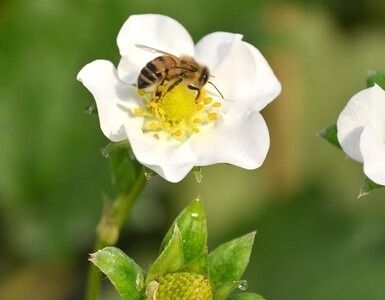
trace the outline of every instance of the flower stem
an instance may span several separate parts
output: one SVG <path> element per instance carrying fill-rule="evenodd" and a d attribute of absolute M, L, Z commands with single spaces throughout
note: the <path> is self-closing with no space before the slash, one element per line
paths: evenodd
<path fill-rule="evenodd" d="M 97 235 L 94 248 L 94 252 L 102 248 L 116 244 L 121 228 L 131 212 L 134 203 L 144 188 L 147 180 L 145 174 L 144 168 L 143 166 L 138 176 L 129 193 L 125 193 L 119 194 L 113 203 L 108 203 L 105 208 L 97 228 Z M 91 264 L 88 271 L 87 284 L 85 298 L 87 300 L 98 300 L 100 291 L 101 279 L 101 272 L 92 264 Z"/>

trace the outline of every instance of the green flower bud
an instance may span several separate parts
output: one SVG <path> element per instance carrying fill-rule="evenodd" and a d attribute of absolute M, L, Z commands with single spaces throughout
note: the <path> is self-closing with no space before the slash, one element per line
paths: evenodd
<path fill-rule="evenodd" d="M 179 272 L 177 273 L 170 273 L 160 277 L 155 281 L 151 281 L 148 285 L 146 290 L 147 300 L 171 300 L 175 299 L 182 300 L 213 300 L 213 293 L 211 285 L 208 278 L 200 274 L 185 272 Z"/>

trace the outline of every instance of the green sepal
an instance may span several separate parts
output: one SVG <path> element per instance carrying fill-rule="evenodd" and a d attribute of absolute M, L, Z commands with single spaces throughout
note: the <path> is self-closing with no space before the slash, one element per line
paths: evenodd
<path fill-rule="evenodd" d="M 223 284 L 214 288 L 214 299 L 217 300 L 224 300 L 228 298 L 228 294 L 229 295 L 237 288 L 238 284 L 237 282 L 230 282 Z"/>
<path fill-rule="evenodd" d="M 101 153 L 103 157 L 108 158 L 110 155 L 112 153 L 119 150 L 124 149 L 130 149 L 130 145 L 129 145 L 128 141 L 123 141 L 119 142 L 112 142 L 108 143 L 105 147 L 101 149 Z"/>
<path fill-rule="evenodd" d="M 337 126 L 338 125 L 334 124 L 320 131 L 319 136 L 320 136 L 328 142 L 333 145 L 341 149 L 342 149 L 340 144 L 338 140 L 337 133 Z"/>
<path fill-rule="evenodd" d="M 118 293 L 123 300 L 140 300 L 141 298 L 144 286 L 144 272 L 137 264 L 119 249 L 114 247 L 107 247 L 91 255 L 90 261 L 96 265 L 109 279 L 116 289 Z"/>
<path fill-rule="evenodd" d="M 200 256 L 193 260 L 183 266 L 182 271 L 185 272 L 195 273 L 200 274 L 206 277 L 208 277 L 209 274 L 208 269 L 208 255 L 207 251 L 204 251 Z"/>
<path fill-rule="evenodd" d="M 363 197 L 367 195 L 372 191 L 378 189 L 385 187 L 383 186 L 378 184 L 372 181 L 372 180 L 365 176 L 364 180 L 360 188 L 359 194 L 358 197 L 359 198 Z"/>
<path fill-rule="evenodd" d="M 226 299 L 233 289 L 237 287 L 237 281 L 239 281 L 245 270 L 248 265 L 256 233 L 253 232 L 221 245 L 209 254 L 209 265 L 210 279 L 215 291 L 215 300 L 222 300 Z"/>
<path fill-rule="evenodd" d="M 160 276 L 170 273 L 180 271 L 184 264 L 182 235 L 177 225 L 173 228 L 173 234 L 167 245 L 159 256 L 149 269 L 146 280 L 146 285 L 153 280 Z"/>
<path fill-rule="evenodd" d="M 207 230 L 206 217 L 202 203 L 199 199 L 196 199 L 187 207 L 181 212 L 174 222 L 164 239 L 161 245 L 161 251 L 169 241 L 171 237 L 174 226 L 177 225 L 181 232 L 183 243 L 183 250 L 185 262 L 186 265 L 192 264 L 197 258 L 201 257 L 201 262 L 207 261 L 203 256 L 207 255 Z"/>
<path fill-rule="evenodd" d="M 229 297 L 229 300 L 265 300 L 265 298 L 260 295 L 259 295 L 255 293 L 237 293 L 239 294 L 234 294 Z"/>
<path fill-rule="evenodd" d="M 379 85 L 382 89 L 385 89 L 385 72 L 375 72 L 371 74 L 370 74 L 367 79 L 367 87 L 371 87 L 375 85 L 375 84 Z"/>
<path fill-rule="evenodd" d="M 121 143 L 111 143 L 103 150 L 107 156 L 109 160 L 112 176 L 111 180 L 113 184 L 116 188 L 119 193 L 128 194 L 131 190 L 133 185 L 140 174 L 142 166 L 134 157 L 128 144 L 123 142 Z"/>

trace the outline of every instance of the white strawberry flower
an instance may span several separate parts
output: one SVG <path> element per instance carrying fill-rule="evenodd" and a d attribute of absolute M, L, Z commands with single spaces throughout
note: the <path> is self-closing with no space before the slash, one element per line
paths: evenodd
<path fill-rule="evenodd" d="M 183 179 L 194 166 L 203 166 L 219 163 L 228 163 L 247 169 L 259 168 L 265 159 L 269 148 L 269 136 L 268 129 L 260 111 L 281 93 L 281 85 L 263 56 L 255 47 L 242 40 L 242 35 L 224 32 L 214 32 L 203 37 L 195 46 L 191 37 L 183 26 L 170 17 L 152 14 L 131 15 L 118 33 L 117 43 L 122 57 L 117 69 L 108 60 L 96 60 L 86 65 L 79 73 L 77 77 L 94 96 L 97 106 L 101 129 L 105 136 L 113 142 L 128 140 L 138 161 L 172 183 Z M 155 102 L 150 93 L 141 96 L 135 86 L 138 77 L 143 67 L 150 61 L 162 54 L 147 51 L 137 45 L 142 45 L 160 50 L 176 56 L 185 55 L 193 57 L 198 63 L 208 67 L 212 75 L 210 79 L 221 93 L 223 98 L 213 86 L 207 84 L 202 88 L 201 95 L 196 100 L 196 92 L 189 89 L 183 82 Z"/>
<path fill-rule="evenodd" d="M 385 91 L 377 85 L 366 89 L 359 92 L 352 97 L 338 118 L 337 125 L 338 139 L 344 151 L 348 156 L 357 161 L 363 163 L 364 172 L 366 176 L 374 182 L 381 185 L 385 185 Z"/>

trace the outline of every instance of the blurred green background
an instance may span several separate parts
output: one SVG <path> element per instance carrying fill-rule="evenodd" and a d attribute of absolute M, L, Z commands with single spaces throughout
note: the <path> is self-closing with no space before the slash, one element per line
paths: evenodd
<path fill-rule="evenodd" d="M 245 277 L 249 282 L 249 290 L 258 292 L 272 300 L 309 299 L 348 300 L 385 300 L 385 190 L 379 190 L 360 200 L 356 197 L 363 178 L 362 167 L 344 156 L 342 152 L 317 137 L 319 130 L 336 121 L 338 115 L 350 97 L 364 86 L 368 70 L 385 69 L 385 2 L 381 0 L 270 1 L 256 0 L 230 1 L 124 0 L 0 0 L 0 299 L 58 300 L 83 298 L 88 254 L 92 248 L 95 228 L 101 212 L 103 195 L 113 197 L 108 163 L 99 150 L 109 142 L 102 136 L 96 115 L 87 115 L 83 109 L 93 102 L 92 96 L 74 79 L 82 66 L 99 57 L 118 63 L 119 55 L 115 40 L 120 27 L 130 14 L 152 12 L 170 15 L 184 24 L 196 41 L 205 34 L 215 31 L 243 32 L 244 39 L 256 45 L 268 59 L 283 85 L 283 94 L 264 111 L 271 133 L 271 149 L 264 165 L 256 171 L 248 171 L 225 165 L 204 168 L 204 182 L 198 185 L 191 174 L 181 184 L 170 184 L 157 177 L 149 183 L 122 235 L 118 245 L 142 265 L 147 266 L 155 258 L 161 238 L 173 219 L 186 204 L 199 194 L 205 202 L 208 216 L 211 250 L 220 243 L 254 229 L 258 230 L 253 256 Z M 106 279 L 103 299 L 118 299 Z"/>

